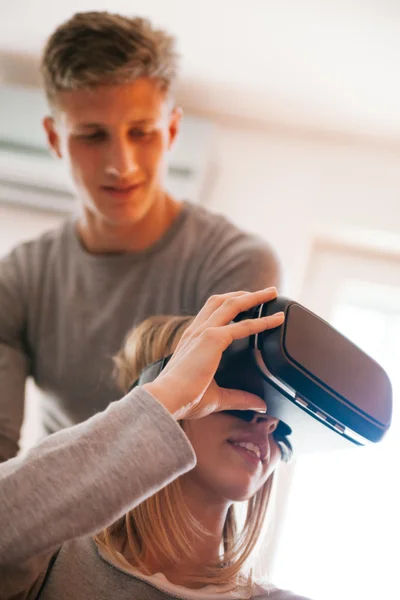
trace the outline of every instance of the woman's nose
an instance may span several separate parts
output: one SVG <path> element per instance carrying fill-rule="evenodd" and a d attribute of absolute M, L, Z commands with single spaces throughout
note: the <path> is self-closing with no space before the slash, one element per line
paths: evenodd
<path fill-rule="evenodd" d="M 279 419 L 269 416 L 266 414 L 255 413 L 252 420 L 252 424 L 261 424 L 258 426 L 265 428 L 267 436 L 268 435 L 272 434 L 276 429 L 279 423 Z"/>

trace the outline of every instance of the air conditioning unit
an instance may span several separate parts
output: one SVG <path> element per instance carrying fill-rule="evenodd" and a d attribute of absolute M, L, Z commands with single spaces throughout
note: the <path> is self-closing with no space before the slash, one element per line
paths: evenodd
<path fill-rule="evenodd" d="M 68 213 L 74 211 L 74 196 L 72 184 L 63 162 L 55 159 L 48 150 L 42 123 L 43 116 L 49 112 L 44 94 L 39 88 L 27 87 L 19 85 L 2 85 L 0 89 L 0 202 L 15 203 Z M 171 152 L 166 187 L 177 198 L 199 202 L 206 183 L 212 148 L 213 125 L 209 120 L 191 115 L 185 115 L 178 141 Z"/>

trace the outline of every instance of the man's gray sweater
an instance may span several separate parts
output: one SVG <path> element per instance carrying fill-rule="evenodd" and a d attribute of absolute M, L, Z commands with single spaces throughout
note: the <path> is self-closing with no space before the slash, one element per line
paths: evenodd
<path fill-rule="evenodd" d="M 151 247 L 143 251 L 114 254 L 89 254 L 80 244 L 73 220 L 33 241 L 21 245 L 0 262 L 0 462 L 16 455 L 23 416 L 25 380 L 31 375 L 43 393 L 42 414 L 45 433 L 51 433 L 80 422 L 106 408 L 110 402 L 118 398 L 118 391 L 112 379 L 112 357 L 120 348 L 129 329 L 149 316 L 157 314 L 196 314 L 210 295 L 242 289 L 252 291 L 277 284 L 278 274 L 277 261 L 268 245 L 254 236 L 244 233 L 222 216 L 214 214 L 197 205 L 184 203 L 180 214 L 165 235 Z"/>

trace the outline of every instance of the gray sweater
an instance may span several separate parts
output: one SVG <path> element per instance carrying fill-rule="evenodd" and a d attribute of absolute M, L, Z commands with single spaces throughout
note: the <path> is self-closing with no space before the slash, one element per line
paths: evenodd
<path fill-rule="evenodd" d="M 42 411 L 45 433 L 51 433 L 80 422 L 105 408 L 119 396 L 112 378 L 112 356 L 119 350 L 129 329 L 149 316 L 156 314 L 196 314 L 210 294 L 242 289 L 253 290 L 277 284 L 278 270 L 276 259 L 267 244 L 252 236 L 242 232 L 225 218 L 214 214 L 197 205 L 184 203 L 181 212 L 171 227 L 159 241 L 145 251 L 100 255 L 87 253 L 79 242 L 73 220 L 33 241 L 21 245 L 0 262 L 0 462 L 16 454 L 23 414 L 25 380 L 30 374 L 43 393 Z"/>
<path fill-rule="evenodd" d="M 163 406 L 143 389 L 137 388 L 122 399 L 113 403 L 104 411 L 82 423 L 49 436 L 23 458 L 16 457 L 0 465 L 0 600 L 86 600 L 91 597 L 100 600 L 163 600 L 174 596 L 116 567 L 101 555 L 91 536 L 179 476 L 195 467 L 196 460 L 193 450 L 183 431 Z M 274 590 L 258 597 L 267 600 L 302 600 L 288 592 Z"/>

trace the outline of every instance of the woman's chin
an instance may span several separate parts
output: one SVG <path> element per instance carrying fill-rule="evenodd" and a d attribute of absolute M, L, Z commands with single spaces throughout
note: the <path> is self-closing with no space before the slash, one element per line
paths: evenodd
<path fill-rule="evenodd" d="M 222 485 L 219 490 L 221 496 L 232 502 L 241 502 L 249 500 L 256 493 L 257 489 L 253 481 L 246 480 L 242 481 L 235 481 L 231 480 L 226 486 Z"/>

